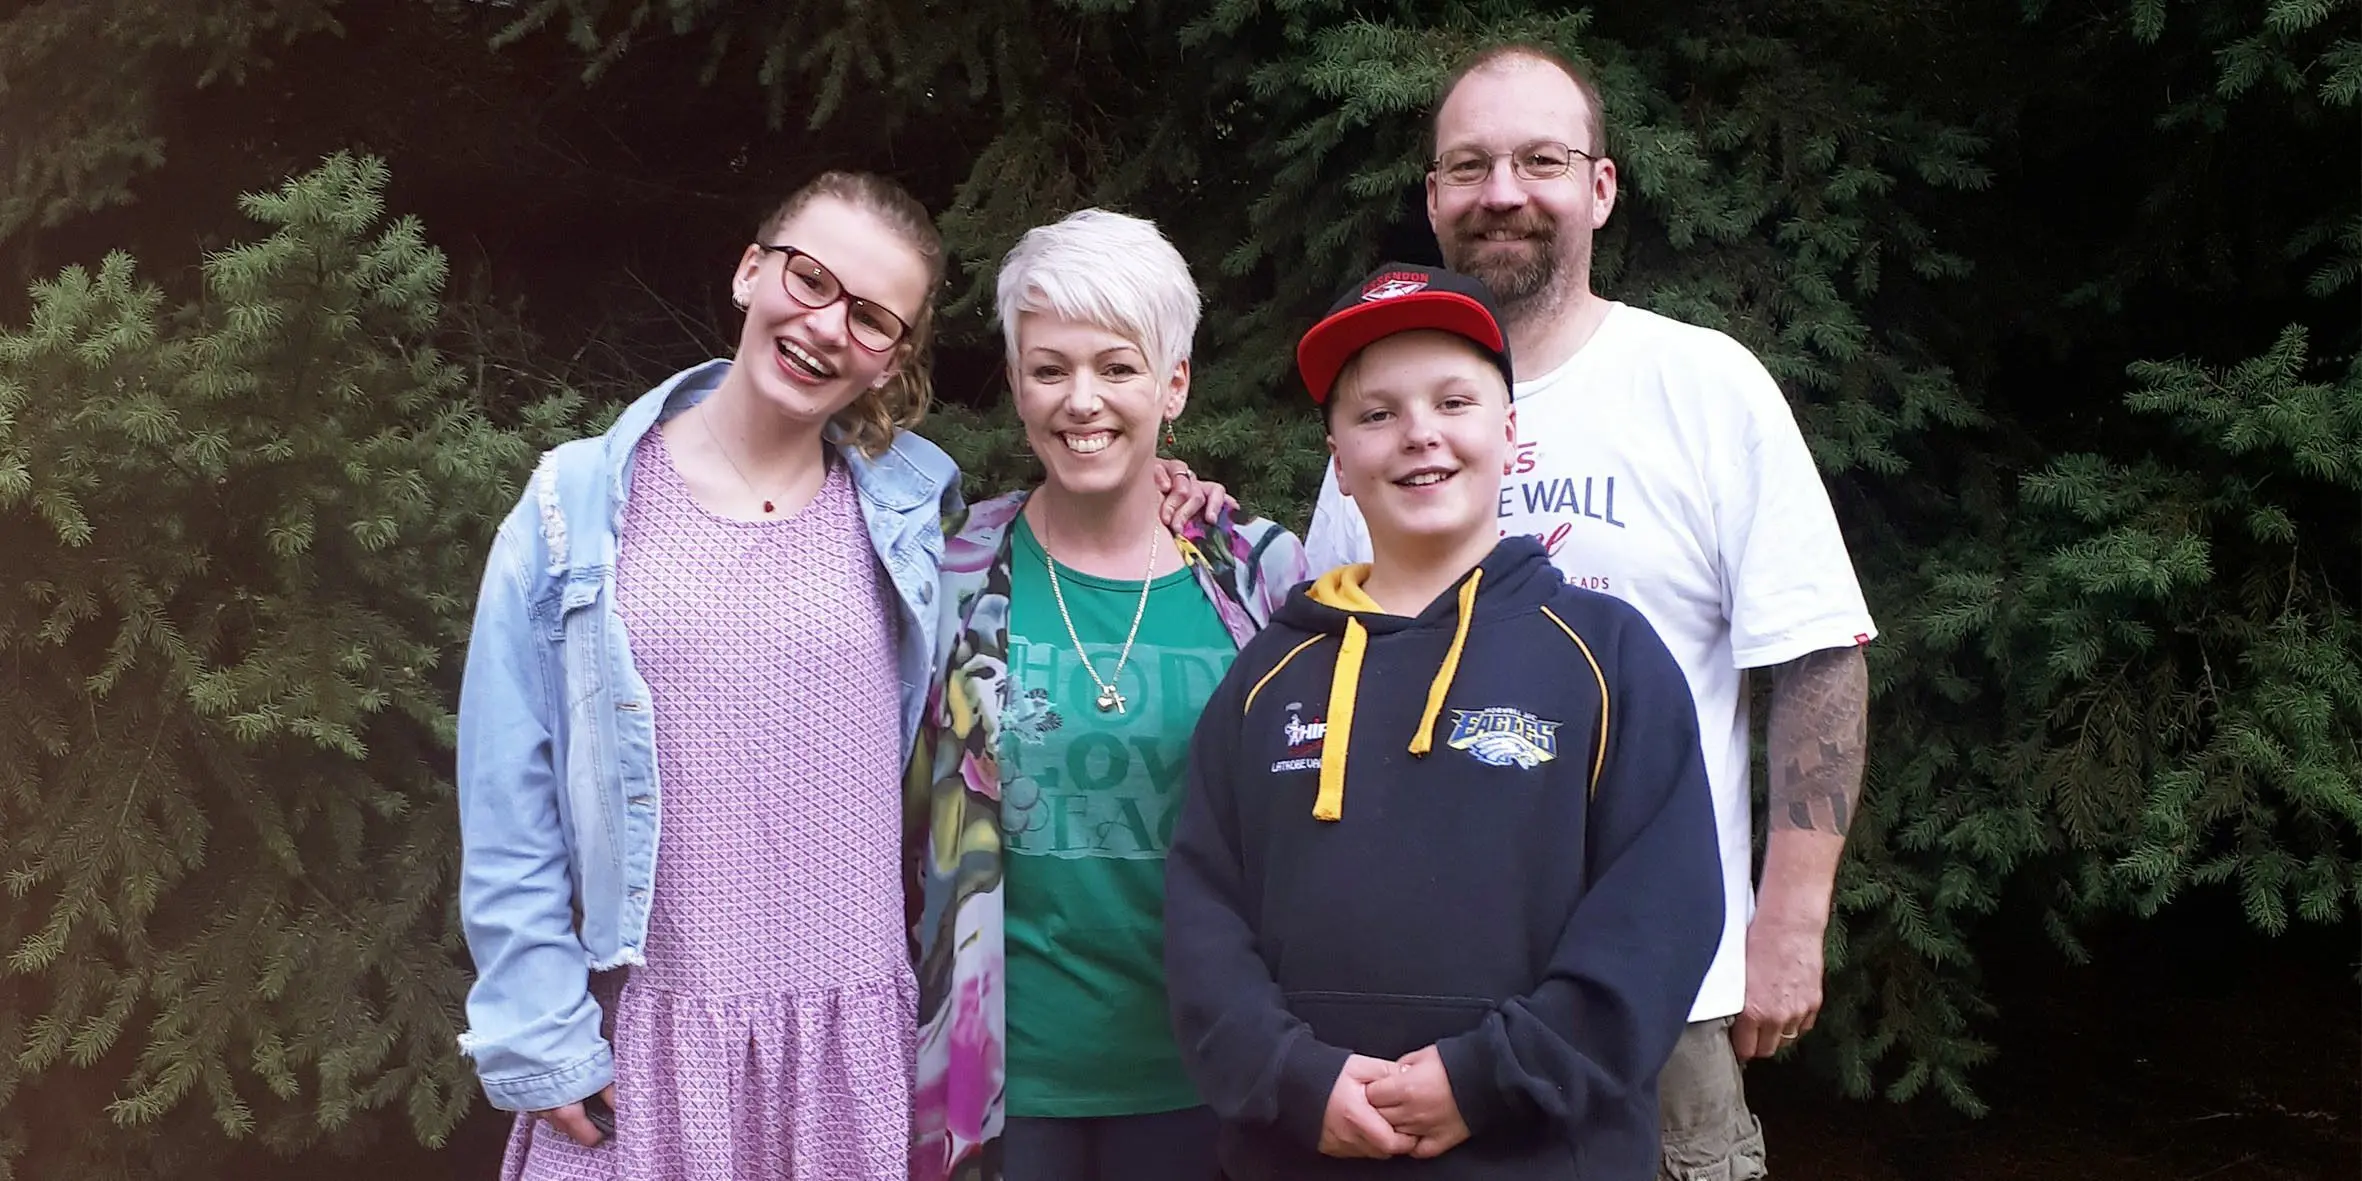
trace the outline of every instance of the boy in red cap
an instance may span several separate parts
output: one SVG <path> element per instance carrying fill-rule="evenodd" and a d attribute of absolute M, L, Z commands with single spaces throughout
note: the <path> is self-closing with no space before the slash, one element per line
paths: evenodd
<path fill-rule="evenodd" d="M 1621 600 L 1568 586 L 1533 538 L 1499 540 L 1495 507 L 1511 446 L 1509 350 L 1485 286 L 1453 271 L 1390 263 L 1351 287 L 1300 343 L 1297 357 L 1312 398 L 1324 406 L 1338 482 L 1367 518 L 1374 558 L 1299 588 L 1231 668 L 1193 735 L 1188 792 L 1169 853 L 1165 918 L 1168 985 L 1185 1068 L 1222 1121 L 1220 1160 L 1232 1181 L 1383 1177 L 1646 1181 L 1658 1168 L 1656 1077 L 1678 1037 L 1723 925 L 1715 829 L 1692 703 L 1681 671 L 1649 625 Z"/>

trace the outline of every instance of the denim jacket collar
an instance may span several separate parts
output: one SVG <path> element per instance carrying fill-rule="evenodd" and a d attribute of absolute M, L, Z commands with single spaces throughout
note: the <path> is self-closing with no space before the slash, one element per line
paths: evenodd
<path fill-rule="evenodd" d="M 888 512 L 905 513 L 937 500 L 945 487 L 958 481 L 958 470 L 948 455 L 926 440 L 908 432 L 898 432 L 887 450 L 873 458 L 844 442 L 842 429 L 832 423 L 827 427 L 823 438 L 838 451 L 863 499 Z M 611 505 L 618 514 L 628 498 L 632 456 L 645 432 L 698 404 L 717 389 L 733 365 L 729 359 L 715 359 L 681 371 L 634 401 L 606 431 L 606 449 Z"/>

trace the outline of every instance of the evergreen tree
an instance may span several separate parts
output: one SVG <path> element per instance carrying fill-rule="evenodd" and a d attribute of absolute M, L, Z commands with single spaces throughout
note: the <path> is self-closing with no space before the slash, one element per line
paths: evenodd
<path fill-rule="evenodd" d="M 247 69 L 268 64 L 263 52 L 272 39 L 284 44 L 312 32 L 337 31 L 333 0 L 79 0 L 75 3 L 16 5 L 0 22 L 0 144 L 9 145 L 0 173 L 0 243 L 29 229 L 54 227 L 72 217 L 131 200 L 134 178 L 162 164 L 166 153 L 159 109 L 187 88 L 240 80 Z"/>
<path fill-rule="evenodd" d="M 569 404 L 543 403 L 521 431 L 495 428 L 477 408 L 464 370 L 434 349 L 445 264 L 413 220 L 385 218 L 383 164 L 345 155 L 241 205 L 268 235 L 208 258 L 201 293 L 177 303 L 119 253 L 36 286 L 30 322 L 0 334 L 0 547 L 11 556 L 0 588 L 0 648 L 11 676 L 0 736 L 0 980 L 0 1178 L 190 1176 L 226 1140 L 254 1138 L 282 1153 L 321 1141 L 364 1144 L 389 1117 L 430 1143 L 454 1127 L 476 1093 L 454 1038 L 465 978 L 451 910 L 457 826 L 448 771 L 456 667 L 489 523 L 506 510 L 537 438 L 563 426 Z M 93 1131 L 101 1109 L 117 1131 Z"/>
<path fill-rule="evenodd" d="M 2076 8 L 1875 0 L 1693 1 L 1585 9 L 1503 0 L 1439 4 L 888 1 L 832 9 L 726 0 L 431 1 L 522 61 L 565 40 L 587 55 L 595 84 L 624 100 L 689 81 L 700 62 L 716 108 L 766 109 L 781 135 L 694 179 L 713 192 L 776 182 L 738 159 L 783 151 L 903 178 L 943 212 L 957 266 L 943 319 L 952 358 L 997 357 L 992 270 L 1025 228 L 1089 203 L 1156 217 L 1195 266 L 1209 300 L 1181 451 L 1255 508 L 1301 527 L 1320 466 L 1317 416 L 1297 412 L 1290 345 L 1339 284 L 1379 257 L 1432 251 L 1416 186 L 1427 154 L 1427 105 L 1443 71 L 1483 42 L 1528 37 L 1598 70 L 1614 123 L 1625 198 L 1599 246 L 1597 280 L 1609 295 L 1726 329 L 1756 350 L 1786 388 L 1836 497 L 1884 635 L 1874 648 L 1873 762 L 1831 933 L 1828 1004 L 1803 1051 L 1855 1094 L 1926 1094 L 1974 1112 L 1974 1068 L 1999 1017 L 1978 975 L 1996 932 L 2037 924 L 2070 959 L 2094 924 L 2148 915 L 2197 889 L 2237 895 L 2259 929 L 2338 921 L 2362 900 L 2362 41 L 2350 33 L 2357 0 L 2126 0 Z M 228 1136 L 352 1146 L 385 1127 L 398 1107 L 414 1136 L 436 1138 L 473 1096 L 449 1039 L 461 983 L 449 905 L 449 790 L 442 770 L 457 649 L 486 522 L 531 453 L 569 418 L 529 341 L 490 316 L 491 335 L 461 340 L 417 227 L 381 217 L 382 171 L 343 158 L 273 197 L 248 201 L 267 239 L 212 258 L 202 293 L 177 303 L 117 259 L 37 286 L 27 324 L 0 337 L 0 638 L 23 703 L 0 725 L 0 1157 L 23 1176 L 170 1172 L 175 1157 Z M 0 20 L 0 243 L 124 198 L 163 151 L 156 111 L 192 79 L 231 77 L 277 39 L 380 18 L 405 0 L 210 0 L 17 6 Z M 998 387 L 958 383 L 928 430 L 963 460 L 972 492 L 1033 478 Z M 124 1136 L 67 1135 L 111 1101 Z M 581 257 L 642 262 L 623 244 L 570 239 Z M 711 265 L 653 285 L 669 295 L 711 280 Z"/>
<path fill-rule="evenodd" d="M 1844 904 L 1896 916 L 1883 937 L 1918 945 L 1964 980 L 1970 946 L 1933 938 L 1995 916 L 2042 924 L 2070 960 L 2086 955 L 2077 932 L 2105 914 L 2149 915 L 2195 886 L 2233 889 L 2256 929 L 2345 921 L 2362 902 L 2362 561 L 2362 343 L 2351 313 L 2362 256 L 2362 195 L 2318 177 L 2356 172 L 2353 113 L 2362 88 L 2362 41 L 2336 34 L 2352 3 L 2270 5 L 2136 3 L 2058 39 L 2060 92 L 2103 114 L 2081 135 L 2148 137 L 2128 174 L 2103 175 L 2121 219 L 2082 243 L 2032 242 L 2040 263 L 1995 253 L 2010 274 L 2042 276 L 2023 296 L 2021 337 L 2123 356 L 2170 348 L 2169 359 L 2130 360 L 2116 406 L 2048 384 L 1992 393 L 2006 417 L 1950 467 L 1962 510 L 1927 533 L 1881 547 L 1905 666 L 1884 681 L 1873 805 L 1882 839 L 1858 845 Z M 1875 1049 L 1895 1036 L 1893 994 L 1925 980 L 1851 972 L 1833 1003 L 1834 1024 Z M 2333 162 L 2316 173 L 2286 168 L 2291 159 Z"/>

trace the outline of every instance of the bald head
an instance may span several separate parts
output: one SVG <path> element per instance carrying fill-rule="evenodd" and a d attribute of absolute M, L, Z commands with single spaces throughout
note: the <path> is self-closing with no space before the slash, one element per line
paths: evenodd
<path fill-rule="evenodd" d="M 1596 85 L 1586 71 L 1552 49 L 1533 44 L 1513 43 L 1486 48 L 1470 57 L 1450 76 L 1439 91 L 1431 131 L 1432 155 L 1443 151 L 1448 109 L 1467 83 L 1475 79 L 1512 83 L 1521 97 L 1545 103 L 1562 115 L 1564 143 L 1595 155 L 1607 154 L 1604 112 Z"/>

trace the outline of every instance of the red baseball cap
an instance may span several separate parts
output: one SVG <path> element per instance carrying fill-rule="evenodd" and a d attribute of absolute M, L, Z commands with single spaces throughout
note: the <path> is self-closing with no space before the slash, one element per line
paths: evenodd
<path fill-rule="evenodd" d="M 1406 331 L 1439 330 L 1464 337 L 1486 352 L 1510 385 L 1515 381 L 1509 348 L 1489 289 L 1478 279 L 1455 271 L 1406 263 L 1386 263 L 1345 289 L 1328 313 L 1301 338 L 1297 350 L 1298 366 L 1314 403 L 1325 403 L 1340 371 L 1356 352 L 1385 337 Z"/>

